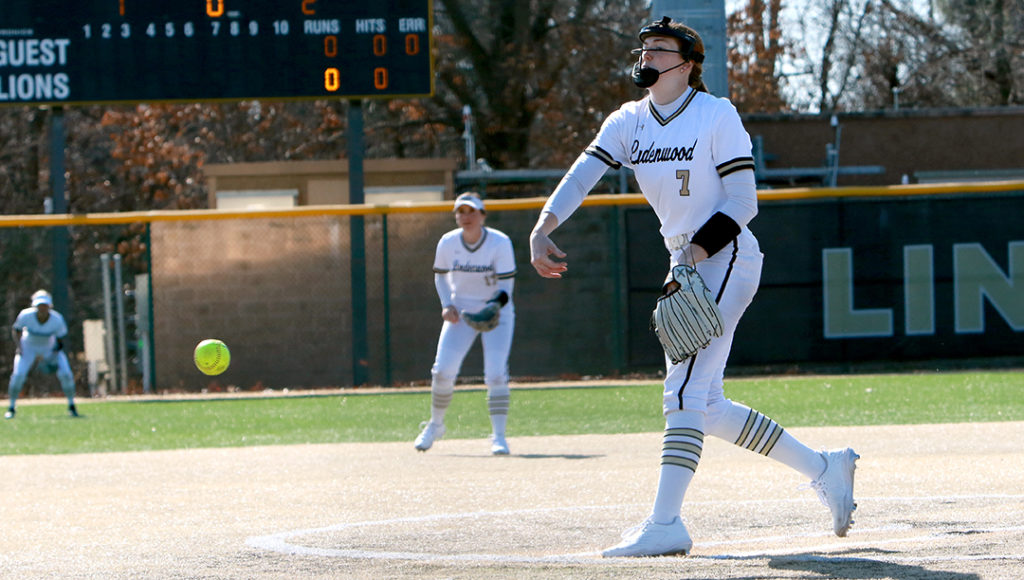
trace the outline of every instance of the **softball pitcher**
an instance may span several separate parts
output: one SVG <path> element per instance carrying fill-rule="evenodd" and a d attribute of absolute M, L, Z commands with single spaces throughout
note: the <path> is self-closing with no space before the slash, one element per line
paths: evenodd
<path fill-rule="evenodd" d="M 704 45 L 696 31 L 666 17 L 639 30 L 641 45 L 633 72 L 634 84 L 649 91 L 641 100 L 627 103 L 607 118 L 593 142 L 577 160 L 549 198 L 530 237 L 532 264 L 542 277 L 559 278 L 567 269 L 564 253 L 551 241 L 550 233 L 572 215 L 608 168 L 629 167 L 661 223 L 660 231 L 671 256 L 670 266 L 694 264 L 718 303 L 725 330 L 703 350 L 675 365 L 666 357 L 663 410 L 666 419 L 659 482 L 652 510 L 646 521 L 623 534 L 622 542 L 602 553 L 607 557 L 688 554 L 693 541 L 680 517 L 682 500 L 700 459 L 705 434 L 716 436 L 785 464 L 812 480 L 811 485 L 832 514 L 834 533 L 843 537 L 852 523 L 855 454 L 852 449 L 818 452 L 808 448 L 767 416 L 725 397 L 723 387 L 724 371 L 736 326 L 758 288 L 763 256 L 747 224 L 758 213 L 751 142 L 731 102 L 710 95 L 701 79 Z"/>
<path fill-rule="evenodd" d="M 426 451 L 446 433 L 444 418 L 453 396 L 455 383 L 462 364 L 477 336 L 481 336 L 484 360 L 484 378 L 487 389 L 487 402 L 492 427 L 491 452 L 496 455 L 507 455 L 506 426 L 510 398 L 508 362 L 513 334 L 515 314 L 512 296 L 516 268 L 512 243 L 509 237 L 500 231 L 485 226 L 486 213 L 483 202 L 475 193 L 459 195 L 454 204 L 455 221 L 459 227 L 443 235 L 437 246 L 433 267 L 436 290 L 441 303 L 443 323 L 431 372 L 431 419 L 422 425 L 422 431 L 413 444 L 418 451 Z M 475 321 L 474 313 L 491 312 L 481 324 Z"/>
<path fill-rule="evenodd" d="M 52 309 L 52 298 L 48 292 L 40 290 L 32 294 L 31 307 L 20 311 L 12 327 L 12 338 L 16 346 L 13 369 L 9 384 L 9 408 L 5 414 L 6 419 L 15 418 L 17 398 L 29 373 L 36 366 L 48 372 L 55 372 L 68 402 L 68 414 L 73 417 L 79 417 L 74 402 L 75 387 L 74 379 L 67 356 L 63 349 L 62 339 L 68 334 L 68 328 L 64 319 L 60 313 Z"/>

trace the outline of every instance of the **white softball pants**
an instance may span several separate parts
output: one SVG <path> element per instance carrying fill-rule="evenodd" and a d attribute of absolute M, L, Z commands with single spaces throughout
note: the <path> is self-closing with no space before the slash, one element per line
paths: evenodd
<path fill-rule="evenodd" d="M 54 351 L 48 346 L 42 349 L 23 344 L 20 353 L 15 355 L 12 374 L 9 383 L 9 389 L 10 407 L 14 407 L 18 396 L 28 375 L 34 364 L 43 365 L 55 362 L 57 366 L 56 375 L 63 391 L 69 402 L 73 402 L 75 387 L 73 374 L 66 353 L 62 350 Z"/>
<path fill-rule="evenodd" d="M 751 302 L 758 288 L 761 272 L 763 257 L 756 239 L 750 231 L 744 228 L 734 242 L 695 266 L 711 292 L 716 298 L 723 317 L 724 327 L 722 336 L 713 339 L 708 347 L 678 364 L 672 364 L 666 356 L 667 371 L 664 386 L 663 410 L 666 415 L 681 410 L 707 412 L 710 404 L 725 401 L 723 387 L 724 371 L 737 325 L 742 315 Z M 672 257 L 672 267 L 683 262 L 682 252 L 676 250 Z"/>
<path fill-rule="evenodd" d="M 484 361 L 484 377 L 489 390 L 494 386 L 507 387 L 509 376 L 508 365 L 515 320 L 514 310 L 507 305 L 502 310 L 498 325 L 492 331 L 481 333 L 475 330 L 461 320 L 456 323 L 444 322 L 440 334 L 434 363 L 431 371 L 435 384 L 453 387 L 464 360 L 478 335 L 480 334 Z"/>

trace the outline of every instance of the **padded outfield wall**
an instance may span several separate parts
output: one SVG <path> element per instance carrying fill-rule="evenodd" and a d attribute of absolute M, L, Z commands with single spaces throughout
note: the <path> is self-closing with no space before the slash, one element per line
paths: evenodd
<path fill-rule="evenodd" d="M 907 363 L 916 368 L 947 368 L 952 364 L 1024 364 L 1024 195 L 1019 191 L 1003 191 L 981 186 L 972 189 L 947 187 L 932 195 L 933 187 L 836 190 L 842 197 L 829 197 L 829 191 L 819 190 L 811 197 L 795 191 L 776 194 L 762 191 L 760 212 L 751 225 L 766 257 L 760 290 L 737 331 L 730 362 L 734 367 L 807 368 L 811 366 L 830 369 L 884 368 Z M 631 294 L 637 316 L 661 279 L 653 263 L 649 266 L 631 262 L 636 281 Z M 648 212 L 638 212 L 628 220 L 633 238 L 648 237 L 657 220 Z M 646 345 L 632 353 L 634 362 L 657 363 L 646 355 L 651 343 L 640 333 L 633 339 Z M 637 240 L 639 248 L 655 246 L 656 239 Z"/>
<path fill-rule="evenodd" d="M 761 290 L 740 326 L 731 359 L 731 372 L 869 369 L 909 365 L 914 368 L 947 368 L 952 365 L 1005 365 L 1024 354 L 1024 219 L 1024 184 L 901 187 L 761 192 L 761 212 L 752 224 L 766 257 Z M 180 241 L 171 243 L 170 232 L 187 226 L 177 222 L 154 223 L 154 292 L 157 323 L 157 375 L 161 384 L 191 373 L 188 348 L 204 331 L 228 335 L 240 348 L 237 382 L 277 387 L 344 384 L 352 378 L 347 215 L 314 218 L 192 223 L 190 256 L 200 255 L 212 236 L 224 240 L 212 246 L 245 247 L 260 241 L 264 249 L 236 251 L 207 273 L 205 282 L 172 283 L 163 255 L 181 255 Z M 559 282 L 538 277 L 529 264 L 527 239 L 542 200 L 490 201 L 488 223 L 513 237 L 519 271 L 516 282 L 517 327 L 510 364 L 511 376 L 523 379 L 656 372 L 661 366 L 661 351 L 649 328 L 649 313 L 668 265 L 655 217 L 640 196 L 593 196 L 554 237 L 570 257 L 570 273 Z M 427 382 L 441 320 L 430 269 L 437 238 L 454 226 L 448 205 L 414 205 L 401 212 L 367 215 L 368 372 L 370 384 Z M 469 383 L 483 375 L 479 345 L 468 356 L 461 376 Z M 206 295 L 195 303 L 203 317 L 182 316 L 192 296 Z M 211 284 L 210 292 L 195 292 L 202 283 Z"/>

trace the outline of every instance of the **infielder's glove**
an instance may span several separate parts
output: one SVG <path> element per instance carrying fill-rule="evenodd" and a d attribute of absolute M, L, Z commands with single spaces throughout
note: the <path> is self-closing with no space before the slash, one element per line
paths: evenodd
<path fill-rule="evenodd" d="M 59 367 L 55 356 L 54 358 L 44 361 L 40 368 L 42 372 L 48 375 L 52 375 L 56 373 Z"/>
<path fill-rule="evenodd" d="M 486 332 L 494 329 L 499 324 L 501 308 L 508 302 L 508 295 L 504 291 L 498 290 L 495 294 L 486 304 L 484 308 L 477 312 L 471 313 L 464 311 L 460 312 L 460 316 L 470 327 L 480 332 Z"/>
<path fill-rule="evenodd" d="M 671 362 L 677 364 L 687 359 L 709 344 L 712 338 L 721 336 L 723 332 L 722 316 L 714 298 L 696 269 L 688 265 L 674 266 L 663 287 L 663 294 L 658 300 L 652 315 L 651 325 Z"/>

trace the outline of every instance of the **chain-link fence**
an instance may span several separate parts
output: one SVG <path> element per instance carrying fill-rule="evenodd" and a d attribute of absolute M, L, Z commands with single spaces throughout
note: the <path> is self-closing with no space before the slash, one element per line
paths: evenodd
<path fill-rule="evenodd" d="M 123 223 L 105 224 L 103 216 L 78 217 L 73 225 L 36 227 L 29 217 L 18 227 L 0 227 L 0 267 L 9 275 L 3 312 L 11 322 L 36 289 L 53 287 L 53 230 L 67 226 L 71 247 L 67 304 L 61 306 L 72 330 L 68 344 L 81 393 L 184 392 L 410 384 L 428 381 L 442 318 L 431 271 L 436 243 L 444 233 L 456 227 L 447 203 L 381 208 L 358 207 L 316 211 L 304 208 L 271 212 L 177 212 L 137 214 L 138 222 L 126 223 L 131 214 L 108 214 Z M 542 200 L 489 201 L 487 223 L 512 237 L 519 271 L 514 292 L 519 322 L 510 363 L 513 377 L 563 376 L 569 373 L 615 373 L 613 318 L 607 319 L 607 332 L 577 333 L 558 313 L 580 305 L 599 313 L 614 311 L 616 257 L 620 210 L 614 206 L 585 208 L 566 227 L 566 249 L 576 257 L 574 277 L 548 285 L 529 267 L 528 238 Z M 232 350 L 231 368 L 218 378 L 201 375 L 192 364 L 192 349 L 201 339 L 222 338 Z M 54 378 L 33 374 L 25 390 L 35 395 L 60 393 Z M 482 375 L 482 360 L 476 345 L 463 367 L 463 381 Z M 363 241 L 353 252 L 352 220 L 362 221 Z M 583 277 L 604 276 L 609 285 L 583 285 Z M 0 369 L 9 376 L 14 344 Z M 547 355 L 551 344 L 558 344 L 559 357 Z M 102 360 L 90 361 L 98 349 L 102 348 Z M 95 333 L 99 321 L 107 335 Z"/>
<path fill-rule="evenodd" d="M 147 227 L 145 223 L 31 227 L 36 220 L 27 215 L 18 227 L 0 227 L 0 273 L 5 283 L 0 298 L 0 313 L 8 330 L 3 333 L 6 356 L 0 357 L 0 375 L 7 378 L 11 372 L 15 347 L 10 327 L 20 311 L 30 306 L 30 296 L 35 290 L 44 289 L 55 295 L 55 309 L 67 319 L 70 333 L 64 342 L 70 355 L 80 393 L 97 387 L 97 379 L 90 381 L 85 340 L 87 334 L 93 339 L 90 353 L 99 358 L 106 347 L 102 333 L 90 333 L 88 329 L 124 325 L 123 349 L 116 340 L 113 347 L 124 354 L 124 376 L 128 378 L 122 391 L 133 392 L 141 390 L 142 363 L 136 310 L 149 308 L 146 304 L 136 305 L 134 290 L 137 280 L 146 278 L 149 270 Z M 55 377 L 34 371 L 26 382 L 23 394 L 36 396 L 61 393 Z M 103 375 L 108 369 L 105 359 L 97 359 L 92 370 Z M 54 269 L 55 256 L 70 256 L 67 267 Z M 140 369 L 129 373 L 129 367 Z M 57 235 L 62 229 L 67 236 Z"/>

